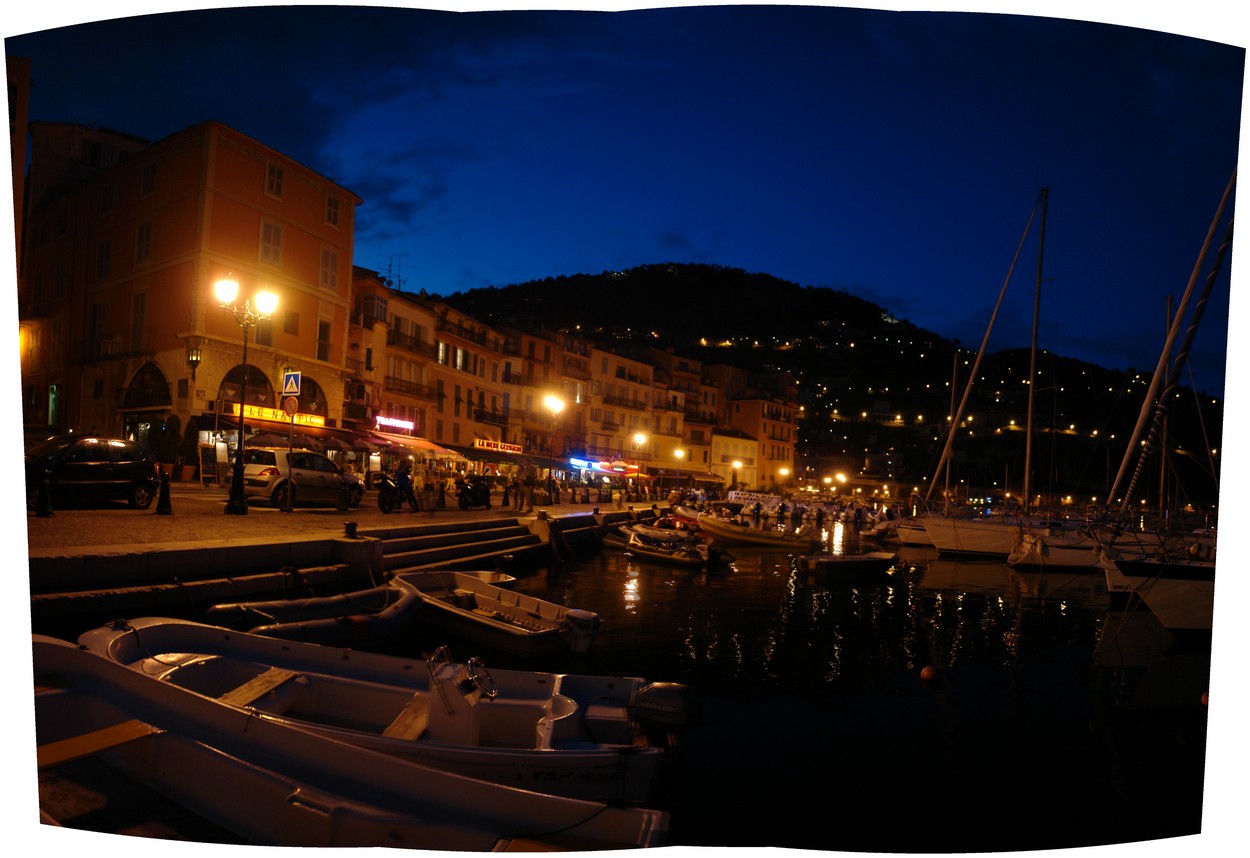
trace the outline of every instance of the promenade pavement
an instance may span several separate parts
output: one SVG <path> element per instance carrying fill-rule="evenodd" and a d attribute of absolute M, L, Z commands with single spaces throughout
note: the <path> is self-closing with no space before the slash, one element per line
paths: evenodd
<path fill-rule="evenodd" d="M 343 535 L 346 522 L 355 522 L 359 531 L 385 527 L 391 528 L 450 521 L 475 520 L 484 518 L 532 520 L 540 508 L 526 515 L 501 505 L 502 493 L 493 495 L 491 509 L 462 511 L 454 505 L 428 512 L 403 511 L 384 514 L 377 508 L 375 492 L 367 493 L 358 509 L 341 511 L 333 507 L 298 507 L 289 513 L 262 503 L 250 503 L 247 515 L 225 515 L 228 487 L 176 482 L 170 484 L 169 514 L 159 514 L 157 501 L 146 510 L 133 510 L 123 502 L 89 508 L 52 509 L 52 515 L 41 517 L 31 510 L 26 513 L 26 534 L 28 557 L 75 553 L 90 554 L 94 548 L 106 551 L 109 547 L 193 543 L 219 544 L 266 538 L 283 541 L 302 537 Z M 597 505 L 566 503 L 542 506 L 553 516 L 589 514 Z M 611 504 L 598 505 L 603 513 L 611 510 Z"/>

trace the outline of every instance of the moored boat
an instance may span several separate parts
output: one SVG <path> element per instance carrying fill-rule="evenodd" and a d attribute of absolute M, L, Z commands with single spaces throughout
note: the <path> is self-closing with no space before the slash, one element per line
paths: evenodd
<path fill-rule="evenodd" d="M 147 675 L 65 641 L 33 635 L 32 644 L 35 679 L 35 723 L 40 769 L 92 755 L 254 845 L 341 847 L 383 846 L 441 850 L 500 851 L 519 849 L 613 849 L 664 845 L 669 821 L 665 811 L 614 806 L 506 786 L 434 768 L 341 741 L 273 719 L 258 716 L 255 708 L 234 706 Z M 258 638 L 271 644 L 292 647 L 312 646 Z"/>
<path fill-rule="evenodd" d="M 810 584 L 859 583 L 872 580 L 885 580 L 899 561 L 897 553 L 886 551 L 872 551 L 859 554 L 812 554 L 794 558 L 792 568 L 803 583 Z"/>
<path fill-rule="evenodd" d="M 667 565 L 696 569 L 704 568 L 716 569 L 733 558 L 722 549 L 698 539 L 692 540 L 665 540 L 652 538 L 637 532 L 632 532 L 626 548 L 627 554 L 640 560 Z"/>
<path fill-rule="evenodd" d="M 92 629 L 79 637 L 80 646 L 148 676 L 254 712 L 257 717 L 293 725 L 354 745 L 496 783 L 588 800 L 640 805 L 653 798 L 670 748 L 689 720 L 688 688 L 672 683 L 650 683 L 641 678 L 490 669 L 476 657 L 459 664 L 444 647 L 428 660 L 375 654 L 304 643 L 293 643 L 180 620 L 144 618 Z"/>
<path fill-rule="evenodd" d="M 594 612 L 568 607 L 484 582 L 476 576 L 449 570 L 399 572 L 391 583 L 415 592 L 422 603 L 417 620 L 424 625 L 440 629 L 474 644 L 524 657 L 560 653 L 587 653 L 602 627 L 601 618 Z"/>
<path fill-rule="evenodd" d="M 327 596 L 301 598 L 218 603 L 204 610 L 202 618 L 211 624 L 273 637 L 332 645 L 379 645 L 400 640 L 410 632 L 421 603 L 419 595 L 409 587 L 387 584 L 378 587 Z M 517 581 L 513 576 L 498 571 L 460 572 L 499 587 L 509 588 Z"/>
<path fill-rule="evenodd" d="M 698 516 L 699 527 L 712 537 L 713 541 L 734 544 L 750 544 L 758 547 L 765 546 L 798 550 L 808 548 L 821 542 L 821 532 L 810 522 L 805 523 L 796 530 L 755 527 L 749 524 L 736 522 L 703 513 Z"/>

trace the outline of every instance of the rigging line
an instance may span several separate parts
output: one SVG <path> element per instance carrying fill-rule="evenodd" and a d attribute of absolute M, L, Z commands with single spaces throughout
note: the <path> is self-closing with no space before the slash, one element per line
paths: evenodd
<path fill-rule="evenodd" d="M 1128 444 L 1118 473 L 1107 501 L 1112 502 L 1143 432 L 1153 404 L 1157 399 L 1159 389 L 1166 377 L 1167 362 L 1180 329 L 1181 322 L 1212 241 L 1217 225 L 1232 194 L 1237 172 L 1234 168 L 1203 242 L 1176 315 L 1171 326 L 1142 406 L 1136 426 Z M 1121 518 L 1127 513 L 1128 500 L 1127 496 L 1119 509 Z"/>
<path fill-rule="evenodd" d="M 1046 230 L 1046 216 L 1049 192 L 1049 187 L 1044 187 L 1041 191 L 1041 213 L 1036 277 L 1034 293 L 1034 306 L 1029 377 L 1029 392 L 1027 410 L 1025 463 L 1023 478 L 1023 502 L 1022 511 L 1027 523 L 1030 510 L 1031 493 L 1032 445 L 1033 438 L 1037 345 L 1041 290 L 1043 270 L 1043 253 Z"/>
<path fill-rule="evenodd" d="M 928 491 L 925 497 L 926 502 L 931 498 L 942 470 L 942 465 L 949 460 L 955 434 L 967 404 L 980 363 L 987 347 L 991 331 L 1005 295 L 1006 290 L 1016 266 L 1040 204 L 1040 200 L 1033 208 L 1012 260 L 978 352 L 972 367 L 957 411 L 953 416 L 946 443 Z"/>
<path fill-rule="evenodd" d="M 1129 502 L 1135 491 L 1136 484 L 1144 469 L 1144 464 L 1160 435 L 1162 425 L 1168 411 L 1168 400 L 1174 397 L 1179 384 L 1180 371 L 1185 365 L 1217 276 L 1221 270 L 1232 240 L 1233 224 L 1231 219 L 1206 279 L 1203 290 L 1195 305 L 1193 314 L 1183 342 L 1169 370 L 1166 386 L 1156 405 L 1154 418 L 1146 439 L 1143 443 L 1135 471 L 1126 491 L 1125 504 Z"/>

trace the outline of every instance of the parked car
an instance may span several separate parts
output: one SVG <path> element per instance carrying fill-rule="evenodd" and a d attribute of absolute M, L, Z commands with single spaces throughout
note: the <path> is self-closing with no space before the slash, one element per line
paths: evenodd
<path fill-rule="evenodd" d="M 25 467 L 28 506 L 34 507 L 38 502 L 39 492 L 46 475 L 52 508 L 104 500 L 124 500 L 134 509 L 148 509 L 159 487 L 159 471 L 155 458 L 143 444 L 129 440 L 70 434 L 51 436 L 26 450 Z"/>
<path fill-rule="evenodd" d="M 354 509 L 360 504 L 364 489 L 358 477 L 353 474 L 346 474 L 327 456 L 311 450 L 270 447 L 244 447 L 244 490 L 246 498 L 267 500 L 275 508 L 285 508 L 287 504 L 287 493 L 292 492 L 292 505 L 338 505 L 345 477 L 347 484 L 347 505 Z"/>

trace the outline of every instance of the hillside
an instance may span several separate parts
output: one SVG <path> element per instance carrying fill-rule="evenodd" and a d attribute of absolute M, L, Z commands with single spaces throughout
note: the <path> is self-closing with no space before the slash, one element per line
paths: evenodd
<path fill-rule="evenodd" d="M 797 377 L 806 416 L 800 428 L 800 448 L 811 460 L 837 460 L 857 469 L 870 457 L 888 458 L 899 480 L 926 481 L 945 441 L 947 416 L 962 394 L 976 352 L 891 314 L 887 309 L 844 291 L 802 286 L 767 275 L 718 266 L 666 263 L 613 272 L 554 277 L 515 285 L 472 290 L 445 297 L 448 303 L 488 324 L 524 327 L 539 319 L 545 328 L 576 329 L 581 336 L 618 349 L 631 342 L 656 346 L 711 364 L 727 364 L 754 371 L 785 370 Z M 1079 492 L 1105 491 L 1123 454 L 1123 441 L 1131 436 L 1150 380 L 1046 352 L 1039 356 L 1035 424 L 1051 438 L 1037 454 L 1056 485 Z M 985 356 L 967 410 L 978 415 L 986 432 L 994 425 L 1025 424 L 1030 353 L 1026 346 Z M 1210 466 L 1191 452 L 1218 448 L 1223 404 L 1204 402 L 1200 420 L 1192 392 L 1185 390 L 1173 405 L 1169 444 L 1176 451 L 1175 469 L 1199 472 L 1187 481 L 1206 484 L 1200 494 L 1215 499 Z M 995 484 L 1023 464 L 1019 437 L 962 444 L 959 456 L 969 482 Z M 856 425 L 844 417 L 863 413 L 901 415 L 901 428 Z"/>

